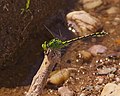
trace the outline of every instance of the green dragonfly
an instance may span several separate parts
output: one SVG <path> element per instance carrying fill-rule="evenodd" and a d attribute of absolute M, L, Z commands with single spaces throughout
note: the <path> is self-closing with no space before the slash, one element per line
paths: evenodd
<path fill-rule="evenodd" d="M 79 37 L 75 38 L 74 38 L 70 40 L 63 41 L 57 38 L 55 38 L 49 41 L 50 42 L 45 41 L 42 45 L 43 50 L 46 51 L 47 51 L 48 48 L 53 49 L 60 49 L 70 44 L 70 43 L 78 40 L 82 40 L 86 38 L 93 37 L 101 37 L 107 35 L 108 33 L 104 31 L 100 32 L 93 33 L 89 35 Z"/>

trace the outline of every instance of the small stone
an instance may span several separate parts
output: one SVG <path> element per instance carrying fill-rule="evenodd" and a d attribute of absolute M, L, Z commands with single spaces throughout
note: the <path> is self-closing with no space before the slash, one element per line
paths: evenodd
<path fill-rule="evenodd" d="M 90 52 L 95 56 L 98 54 L 101 54 L 106 52 L 107 49 L 108 48 L 102 45 L 94 45 L 87 50 Z"/>
<path fill-rule="evenodd" d="M 101 69 L 97 69 L 98 73 L 98 74 L 103 75 L 109 74 L 110 73 L 114 73 L 117 69 L 114 67 L 108 68 L 104 67 Z"/>
<path fill-rule="evenodd" d="M 70 88 L 64 86 L 59 88 L 58 87 L 58 92 L 60 95 L 61 96 L 73 96 L 74 94 L 74 92 L 68 89 Z"/>
<path fill-rule="evenodd" d="M 114 79 L 118 82 L 120 82 L 120 78 L 118 77 L 117 77 Z"/>
<path fill-rule="evenodd" d="M 52 93 L 54 91 L 51 89 L 49 89 L 49 92 Z"/>
<path fill-rule="evenodd" d="M 114 14 L 119 12 L 119 8 L 115 7 L 112 7 L 108 9 L 105 11 L 109 14 Z"/>
<path fill-rule="evenodd" d="M 104 80 L 104 78 L 99 76 L 99 77 L 96 78 L 97 82 L 97 84 L 102 84 Z"/>
<path fill-rule="evenodd" d="M 65 69 L 62 69 L 57 71 L 53 73 L 53 76 L 52 74 L 48 80 L 51 84 L 58 85 L 63 84 L 70 76 L 70 72 L 71 74 L 70 69 L 69 71 L 66 67 Z"/>
<path fill-rule="evenodd" d="M 120 22 L 120 18 L 116 17 L 114 20 L 118 22 Z"/>
<path fill-rule="evenodd" d="M 101 85 L 97 85 L 94 87 L 96 91 L 99 91 L 100 90 L 102 86 Z"/>
<path fill-rule="evenodd" d="M 90 86 L 87 86 L 86 85 L 85 90 L 90 91 L 91 91 L 95 88 L 94 87 L 89 85 Z"/>
<path fill-rule="evenodd" d="M 79 62 L 78 58 L 77 60 L 76 58 L 76 62 Z"/>
<path fill-rule="evenodd" d="M 118 18 L 116 17 L 112 23 L 115 27 L 116 26 L 120 24 L 120 18 Z"/>
<path fill-rule="evenodd" d="M 119 60 L 120 58 L 120 52 L 113 52 L 107 55 L 107 57 L 108 59 L 113 60 Z M 120 43 L 120 39 L 118 39 L 114 41 L 117 43 Z"/>
<path fill-rule="evenodd" d="M 100 4 L 101 6 L 103 2 L 101 1 L 103 0 L 82 0 L 83 5 L 84 9 L 93 9 L 100 6 Z"/>
<path fill-rule="evenodd" d="M 24 94 L 25 96 L 27 93 L 27 91 L 25 91 Z"/>
<path fill-rule="evenodd" d="M 109 76 L 110 78 L 114 78 L 115 75 L 113 74 L 109 74 Z"/>
<path fill-rule="evenodd" d="M 113 83 L 109 83 L 105 85 L 102 91 L 100 96 L 120 96 L 120 84 L 117 85 Z"/>
<path fill-rule="evenodd" d="M 85 93 L 81 93 L 80 96 L 86 96 Z"/>
<path fill-rule="evenodd" d="M 72 31 L 76 36 L 83 36 L 88 35 L 94 32 L 95 32 L 103 27 L 101 23 L 100 19 L 97 18 L 84 11 L 74 11 L 72 12 L 71 12 L 66 15 L 68 26 L 69 28 L 68 29 Z M 74 28 L 74 32 L 73 30 Z"/>
<path fill-rule="evenodd" d="M 84 61 L 88 61 L 92 58 L 92 54 L 90 52 L 83 50 L 79 53 L 81 53 L 82 57 L 84 60 Z"/>
<path fill-rule="evenodd" d="M 68 80 L 72 72 L 76 72 L 77 71 L 76 68 L 63 68 L 65 69 L 57 70 L 53 71 L 50 75 L 49 80 L 48 78 L 48 82 L 54 85 L 59 85 L 63 84 L 66 80 Z"/>

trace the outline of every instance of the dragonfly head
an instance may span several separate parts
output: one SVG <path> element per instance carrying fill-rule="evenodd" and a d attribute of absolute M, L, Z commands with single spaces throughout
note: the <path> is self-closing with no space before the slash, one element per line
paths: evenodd
<path fill-rule="evenodd" d="M 47 46 L 47 42 L 45 41 L 42 45 L 43 50 L 46 51 L 48 49 Z"/>

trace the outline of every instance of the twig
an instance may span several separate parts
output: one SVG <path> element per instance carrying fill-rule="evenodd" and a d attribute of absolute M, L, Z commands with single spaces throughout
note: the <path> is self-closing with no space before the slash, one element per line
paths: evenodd
<path fill-rule="evenodd" d="M 61 56 L 60 51 L 56 50 L 49 50 L 48 50 L 46 55 L 45 53 L 45 56 L 41 66 L 37 73 L 34 77 L 32 83 L 28 92 L 26 95 L 27 96 L 42 96 L 42 92 L 47 82 L 47 79 L 55 64 L 60 62 L 60 58 Z"/>

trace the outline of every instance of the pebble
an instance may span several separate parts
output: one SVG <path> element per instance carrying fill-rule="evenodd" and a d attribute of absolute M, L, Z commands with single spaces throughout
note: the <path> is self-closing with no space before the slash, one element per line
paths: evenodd
<path fill-rule="evenodd" d="M 98 74 L 103 75 L 109 74 L 110 73 L 114 73 L 117 69 L 114 67 L 108 68 L 104 67 L 101 69 L 97 69 L 98 73 Z"/>
<path fill-rule="evenodd" d="M 116 76 L 113 74 L 109 74 L 110 79 L 111 78 L 114 78 Z"/>
<path fill-rule="evenodd" d="M 113 60 L 119 60 L 120 58 L 120 52 L 113 52 L 107 55 L 107 57 L 108 59 Z M 120 43 L 120 40 L 118 39 L 114 41 L 117 43 Z"/>
<path fill-rule="evenodd" d="M 103 87 L 101 85 L 97 85 L 94 87 L 96 91 L 101 91 L 99 90 Z"/>
<path fill-rule="evenodd" d="M 58 92 L 60 95 L 61 96 L 73 96 L 74 94 L 74 92 L 68 89 L 70 88 L 64 86 L 59 88 L 58 87 Z"/>
<path fill-rule="evenodd" d="M 56 71 L 54 71 L 50 74 L 53 74 L 49 76 L 51 77 L 48 79 L 48 83 L 49 82 L 54 85 L 58 85 L 62 84 L 69 78 L 72 71 L 76 71 L 76 69 L 74 68 L 66 68 Z"/>
<path fill-rule="evenodd" d="M 94 32 L 95 32 L 103 27 L 100 20 L 97 18 L 84 11 L 75 11 L 71 12 L 66 15 L 68 26 L 69 28 L 68 29 L 72 31 L 76 36 L 83 36 L 88 35 Z"/>
<path fill-rule="evenodd" d="M 99 76 L 95 79 L 97 80 L 97 84 L 102 84 L 104 82 L 104 78 Z"/>
<path fill-rule="evenodd" d="M 115 27 L 116 26 L 120 24 L 120 18 L 118 18 L 116 17 L 112 23 Z"/>
<path fill-rule="evenodd" d="M 120 82 L 120 78 L 118 77 L 117 77 L 114 79 L 118 82 Z"/>
<path fill-rule="evenodd" d="M 93 9 L 100 6 L 100 4 L 101 6 L 103 2 L 101 1 L 103 0 L 82 0 L 83 5 L 84 9 Z"/>
<path fill-rule="evenodd" d="M 117 7 L 112 7 L 106 10 L 107 14 L 114 14 L 119 12 L 119 8 Z"/>
<path fill-rule="evenodd" d="M 86 96 L 85 93 L 81 93 L 80 96 Z"/>
<path fill-rule="evenodd" d="M 84 60 L 84 61 L 88 61 L 91 60 L 92 56 L 92 54 L 90 52 L 83 50 L 79 53 L 81 53 L 82 57 Z"/>
<path fill-rule="evenodd" d="M 106 52 L 107 49 L 108 48 L 102 45 L 94 45 L 87 50 L 91 53 L 92 53 L 92 55 L 96 56 L 97 54 L 101 54 Z"/>
<path fill-rule="evenodd" d="M 93 91 L 94 87 L 89 85 L 90 86 L 86 86 L 85 89 L 85 90 L 89 91 Z"/>
<path fill-rule="evenodd" d="M 114 20 L 118 22 L 120 22 L 120 18 L 118 17 L 117 16 Z"/>
<path fill-rule="evenodd" d="M 111 83 L 109 83 L 105 85 L 102 91 L 100 96 L 120 96 L 120 84 L 116 85 L 118 84 Z"/>

